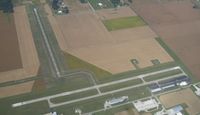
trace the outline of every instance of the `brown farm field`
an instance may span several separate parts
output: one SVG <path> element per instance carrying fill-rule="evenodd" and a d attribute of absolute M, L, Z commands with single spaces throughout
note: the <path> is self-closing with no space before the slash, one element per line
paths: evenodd
<path fill-rule="evenodd" d="M 167 94 L 160 96 L 160 100 L 163 105 L 167 108 L 170 108 L 177 105 L 182 104 L 186 104 L 188 107 L 187 106 L 186 110 L 189 114 L 190 115 L 198 115 L 196 114 L 200 113 L 200 108 L 199 110 L 200 104 L 200 99 L 194 94 L 192 90 L 188 88 L 189 89 L 185 89 L 180 91 Z"/>
<path fill-rule="evenodd" d="M 17 69 L 22 67 L 22 64 L 20 54 L 19 45 L 17 37 L 17 33 L 15 27 L 15 23 L 14 18 L 12 14 L 3 14 L 1 11 L 0 13 L 0 37 L 1 35 L 0 40 L 0 72 L 9 71 L 7 70 Z"/>
<path fill-rule="evenodd" d="M 118 18 L 125 17 L 137 16 L 137 15 L 133 10 L 128 7 L 119 7 L 121 8 L 111 9 L 105 9 L 97 10 L 96 12 L 101 19 L 101 20 L 105 20 Z"/>
<path fill-rule="evenodd" d="M 142 67 L 152 66 L 151 59 L 158 59 L 162 63 L 172 61 L 172 59 L 164 50 L 154 39 L 157 35 L 147 26 L 140 27 L 121 30 L 119 30 L 112 32 L 107 31 L 107 30 L 103 24 L 100 16 L 89 10 L 87 12 L 71 13 L 66 15 L 60 16 L 51 16 L 50 9 L 49 11 L 49 6 L 46 5 L 45 8 L 49 15 L 48 17 L 51 25 L 56 36 L 59 44 L 62 50 L 71 54 L 98 67 L 110 72 L 114 74 L 119 73 L 126 71 L 136 69 L 133 65 L 130 60 L 133 59 L 137 59 L 139 62 L 139 67 L 144 68 Z"/>
<path fill-rule="evenodd" d="M 199 79 L 200 79 L 200 52 L 199 54 L 200 46 L 200 40 L 199 38 L 200 34 L 199 29 L 200 31 L 200 18 L 199 9 L 194 9 L 191 0 L 164 0 L 160 1 L 156 0 L 135 0 L 134 4 L 132 4 L 132 8 L 142 17 L 158 35 L 162 37 L 165 42 L 173 49 L 178 56 L 183 61 L 193 74 L 193 75 Z"/>
<path fill-rule="evenodd" d="M 15 85 L 3 87 L 0 87 L 0 93 L 1 91 L 0 96 L 0 98 L 6 97 L 10 96 L 17 95 L 25 93 L 28 93 L 32 91 L 32 86 L 33 88 L 34 81 L 30 81 L 30 82 L 23 83 Z"/>
<path fill-rule="evenodd" d="M 18 6 L 20 7 L 15 7 L 15 9 L 14 18 L 17 35 L 19 45 L 20 57 L 21 61 L 22 59 L 22 67 L 17 69 L 14 69 L 9 71 L 5 71 L 0 73 L 0 83 L 17 80 L 26 78 L 31 77 L 37 75 L 37 73 L 39 66 L 39 62 L 35 46 L 33 39 L 32 34 L 28 20 L 27 14 L 26 13 L 25 6 Z M 9 43 L 7 44 L 7 46 L 11 47 L 13 46 L 8 45 Z M 11 49 L 14 50 L 13 52 L 17 50 L 15 49 Z M 15 57 L 14 55 L 13 57 Z"/>

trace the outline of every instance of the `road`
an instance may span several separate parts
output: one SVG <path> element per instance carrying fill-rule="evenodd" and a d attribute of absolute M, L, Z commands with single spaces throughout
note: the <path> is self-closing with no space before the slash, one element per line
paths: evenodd
<path fill-rule="evenodd" d="M 60 69 L 59 71 L 58 66 L 55 60 L 55 58 L 52 51 L 51 47 L 50 47 L 48 39 L 46 34 L 44 30 L 44 28 L 41 22 L 40 18 L 38 14 L 38 12 L 36 8 L 34 8 L 34 11 L 36 18 L 41 30 L 45 43 L 45 44 L 47 47 L 48 52 L 50 56 L 52 62 L 55 70 L 56 72 L 57 77 L 61 77 L 60 73 Z"/>
<path fill-rule="evenodd" d="M 90 96 L 83 98 L 78 99 L 65 102 L 57 104 L 52 104 L 52 103 L 48 105 L 51 107 L 56 107 L 64 105 L 73 103 L 89 99 L 97 97 L 106 95 L 115 93 L 120 92 L 126 90 L 128 90 L 134 88 L 143 86 L 152 84 L 153 83 L 159 82 L 160 81 L 165 80 L 176 77 L 183 75 L 185 74 L 177 74 L 179 75 L 170 76 L 170 77 L 157 80 L 143 83 L 141 84 L 136 85 L 123 88 L 107 92 L 106 92 L 99 94 L 91 96 Z"/>
<path fill-rule="evenodd" d="M 181 69 L 181 68 L 177 66 L 178 67 L 169 68 L 162 70 L 154 72 L 144 74 L 133 77 L 120 80 L 114 81 L 107 83 L 96 85 L 86 88 L 84 88 L 72 91 L 65 92 L 53 95 L 40 98 L 27 101 L 22 102 L 18 102 L 22 104 L 20 105 L 24 105 L 33 103 L 46 100 L 49 102 L 50 102 L 50 99 L 62 96 L 66 96 L 72 94 L 81 92 L 93 89 L 95 89 L 99 90 L 100 86 L 101 87 L 107 86 L 120 83 L 125 82 L 131 80 L 138 79 L 138 78 L 142 79 L 144 77 L 148 77 L 146 76 L 158 74 L 160 73 L 169 71 L 177 69 Z M 114 93 L 133 88 L 142 86 L 146 85 L 160 81 L 176 77 L 177 76 L 172 76 L 170 77 L 161 79 L 154 81 L 148 82 L 144 82 L 144 83 L 132 86 L 120 89 L 107 92 L 96 94 L 98 95 L 94 95 L 89 97 L 82 98 L 75 100 L 70 101 L 57 104 L 49 103 L 50 108 L 51 107 L 55 107 L 67 104 L 76 102 L 92 98 L 105 95 Z M 180 76 L 179 74 L 178 76 Z"/>
<path fill-rule="evenodd" d="M 131 104 L 131 103 L 143 100 L 151 98 L 155 98 L 158 102 L 160 104 L 161 103 L 157 97 L 161 95 L 162 95 L 173 92 L 177 91 L 182 90 L 182 88 L 178 88 L 176 89 L 170 90 L 163 93 L 161 93 L 153 95 L 147 97 L 132 101 L 129 101 L 125 103 L 118 104 L 114 106 L 113 106 L 110 108 L 108 109 L 111 109 L 119 107 L 124 105 Z M 100 111 L 104 111 L 107 109 L 103 108 L 98 110 L 97 110 L 89 112 L 90 113 L 84 113 L 80 115 L 92 115 L 93 113 L 102 112 Z M 184 87 L 185 88 L 189 88 L 190 86 L 191 85 Z"/>

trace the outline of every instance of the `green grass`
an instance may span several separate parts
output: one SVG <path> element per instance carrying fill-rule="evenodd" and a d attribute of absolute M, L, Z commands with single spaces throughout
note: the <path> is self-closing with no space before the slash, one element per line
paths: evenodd
<path fill-rule="evenodd" d="M 42 101 L 30 104 L 27 105 L 14 108 L 11 107 L 11 106 L 14 102 L 6 100 L 7 101 L 1 100 L 0 103 L 1 103 L 0 106 L 1 110 L 0 108 L 0 114 L 3 115 L 40 115 L 45 113 L 49 113 L 50 111 L 50 109 L 48 105 L 47 101 Z"/>
<path fill-rule="evenodd" d="M 8 112 L 9 114 L 9 112 L 13 113 L 14 111 L 15 115 L 38 115 L 42 113 L 49 113 L 50 111 L 47 101 L 40 101 L 42 102 L 38 102 L 30 104 L 23 106 L 22 106 L 12 109 L 13 110 Z"/>
<path fill-rule="evenodd" d="M 108 8 L 112 8 L 115 6 L 109 1 L 111 0 L 88 0 L 88 1 L 95 10 L 104 9 L 102 8 L 106 9 Z M 98 3 L 102 3 L 103 5 L 101 8 L 98 4 Z"/>
<path fill-rule="evenodd" d="M 160 64 L 147 67 L 138 69 L 137 70 L 133 70 L 117 74 L 107 77 L 102 77 L 101 81 L 99 82 L 102 83 L 110 82 L 112 81 L 119 80 L 132 77 L 137 76 L 139 75 L 148 73 L 158 71 L 164 69 L 173 67 L 177 66 L 177 63 L 175 62 L 166 62 L 168 63 L 164 63 Z"/>
<path fill-rule="evenodd" d="M 94 90 L 90 90 L 77 93 L 71 94 L 72 95 L 63 96 L 51 99 L 51 102 L 54 103 L 59 103 L 68 101 L 77 99 L 86 97 L 91 96 L 99 93 L 97 91 L 96 89 L 92 89 Z"/>
<path fill-rule="evenodd" d="M 101 111 L 93 114 L 94 115 L 114 115 L 114 114 L 122 111 L 126 111 L 131 115 L 135 115 L 134 111 L 133 110 L 134 107 L 133 104 L 127 104 L 117 107 L 109 109 L 105 111 Z"/>
<path fill-rule="evenodd" d="M 151 81 L 164 78 L 169 77 L 175 75 L 180 74 L 183 72 L 181 70 L 178 69 L 174 70 L 173 70 L 165 72 L 158 74 L 148 76 L 143 79 L 148 82 Z"/>
<path fill-rule="evenodd" d="M 144 86 L 140 87 L 134 88 L 127 90 L 116 93 L 106 95 L 90 99 L 74 103 L 58 107 L 54 108 L 54 110 L 55 110 L 59 113 L 63 113 L 68 115 L 68 114 L 72 115 L 76 115 L 74 114 L 74 110 L 75 108 L 79 108 L 81 109 L 83 113 L 85 113 L 93 111 L 100 109 L 103 109 L 104 107 L 104 103 L 106 100 L 114 98 L 114 97 L 129 96 L 129 99 L 130 101 L 146 97 L 151 95 L 149 91 L 146 86 Z"/>
<path fill-rule="evenodd" d="M 95 77 L 97 81 L 102 80 L 100 79 L 105 78 L 112 75 L 111 73 L 100 68 L 87 62 L 80 59 L 79 58 L 72 55 L 68 53 L 64 52 L 64 55 L 66 60 L 65 62 L 68 66 L 68 68 L 74 70 L 72 69 L 78 70 L 76 69 L 81 70 L 85 70 L 91 72 L 92 72 Z"/>
<path fill-rule="evenodd" d="M 142 87 L 138 87 L 134 88 L 119 92 L 113 94 L 113 96 L 117 97 L 124 96 L 128 96 L 130 101 L 131 101 L 147 97 L 151 95 L 151 94 L 148 89 L 147 86 L 140 86 Z"/>
<path fill-rule="evenodd" d="M 97 97 L 95 98 L 89 99 L 82 101 L 81 101 L 74 103 L 58 107 L 54 108 L 58 113 L 62 113 L 68 115 L 75 115 L 74 113 L 74 109 L 76 108 L 80 108 L 82 111 L 84 113 L 97 110 L 99 109 L 103 109 L 104 107 L 104 102 L 111 97 L 113 96 L 111 95 L 106 95 L 104 96 Z"/>
<path fill-rule="evenodd" d="M 143 26 L 147 24 L 139 17 L 137 16 L 130 16 L 132 17 L 127 17 L 119 18 L 115 19 L 105 20 L 103 22 L 105 26 L 108 30 L 108 31 L 112 31 L 120 29 L 124 29 L 129 28 Z"/>
<path fill-rule="evenodd" d="M 142 82 L 142 80 L 140 79 L 136 79 L 132 80 L 129 80 L 129 81 L 116 84 L 108 86 L 102 87 L 100 89 L 101 92 L 106 92 L 119 89 L 122 88 L 123 88 L 136 85 L 139 84 L 143 83 Z"/>
<path fill-rule="evenodd" d="M 92 85 L 90 80 L 89 80 L 88 76 L 82 75 L 74 75 L 74 77 L 68 77 L 68 76 L 64 78 L 59 81 L 53 77 L 54 73 L 52 69 L 52 66 L 49 64 L 48 59 L 49 58 L 44 49 L 42 38 L 42 34 L 39 27 L 36 19 L 33 12 L 33 7 L 36 7 L 32 5 L 27 5 L 26 8 L 27 13 L 29 18 L 30 26 L 31 24 L 31 29 L 33 33 L 34 41 L 36 45 L 37 50 L 39 55 L 40 63 L 42 65 L 40 69 L 41 69 L 42 72 L 38 74 L 41 74 L 41 77 L 45 77 L 46 84 L 49 85 L 46 87 L 51 87 L 51 89 L 46 92 L 47 91 L 41 91 L 41 93 L 45 92 L 46 95 L 58 93 L 65 91 L 69 91 L 82 88 L 91 86 Z M 54 35 L 52 31 L 51 26 L 49 25 L 47 17 L 45 17 L 45 14 L 41 8 L 40 6 L 38 9 L 40 14 L 42 15 L 41 18 L 42 24 L 44 24 L 43 27 L 45 28 L 45 32 L 49 35 L 47 35 L 50 40 L 49 41 L 54 50 L 54 52 L 58 52 L 56 54 L 58 56 L 56 59 L 57 63 L 58 63 L 61 70 L 65 69 L 64 64 L 60 64 L 62 63 L 62 56 L 59 52 L 60 52 L 60 50 Z M 51 72 L 52 70 L 52 74 Z"/>

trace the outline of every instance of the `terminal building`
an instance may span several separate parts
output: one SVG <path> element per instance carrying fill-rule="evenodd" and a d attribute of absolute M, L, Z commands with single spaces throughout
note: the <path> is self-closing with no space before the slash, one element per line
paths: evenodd
<path fill-rule="evenodd" d="M 179 77 L 178 77 L 166 80 L 161 81 L 157 83 L 154 83 L 149 85 L 149 89 L 150 89 L 152 93 L 156 93 L 157 92 L 166 90 L 170 88 L 175 88 L 177 86 L 185 86 L 191 83 L 191 81 L 189 77 L 185 76 L 181 76 Z"/>
<path fill-rule="evenodd" d="M 154 115 L 185 115 L 181 112 L 185 109 L 181 106 L 180 105 L 176 106 L 168 110 L 164 110 L 156 112 Z"/>
<path fill-rule="evenodd" d="M 155 108 L 156 109 L 158 109 L 159 105 L 155 99 L 148 99 L 150 100 L 143 101 L 139 101 L 133 102 L 133 104 L 137 110 L 139 112 L 143 112 L 141 111 L 145 112 L 149 112 L 150 108 L 151 110 Z"/>
<path fill-rule="evenodd" d="M 116 104 L 122 103 L 128 101 L 128 96 L 123 96 L 119 98 L 115 98 L 108 100 L 106 100 L 104 104 L 104 108 L 108 108 L 111 107 Z"/>

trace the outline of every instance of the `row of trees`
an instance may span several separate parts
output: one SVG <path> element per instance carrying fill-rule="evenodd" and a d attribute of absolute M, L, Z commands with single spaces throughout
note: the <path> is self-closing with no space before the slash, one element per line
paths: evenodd
<path fill-rule="evenodd" d="M 4 13 L 13 13 L 14 12 L 13 8 L 13 4 L 11 0 L 0 0 L 0 10 L 3 10 Z"/>
<path fill-rule="evenodd" d="M 120 5 L 120 0 L 110 0 L 115 7 L 119 5 Z"/>
<path fill-rule="evenodd" d="M 52 7 L 54 10 L 58 10 L 59 8 L 58 2 L 60 1 L 57 0 L 53 0 L 52 3 Z"/>

